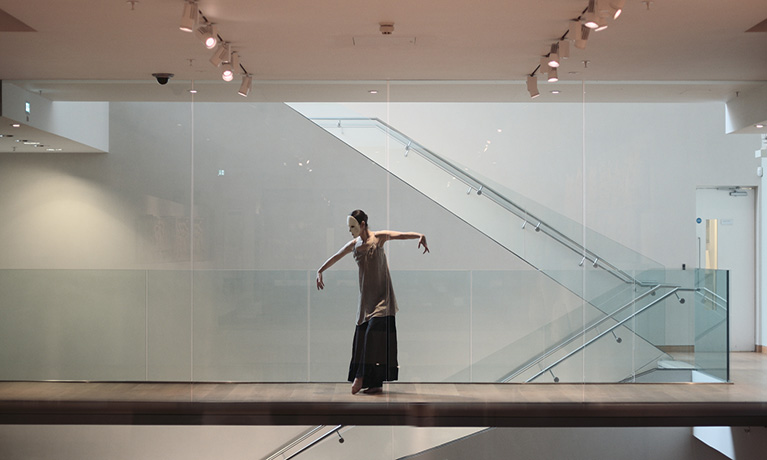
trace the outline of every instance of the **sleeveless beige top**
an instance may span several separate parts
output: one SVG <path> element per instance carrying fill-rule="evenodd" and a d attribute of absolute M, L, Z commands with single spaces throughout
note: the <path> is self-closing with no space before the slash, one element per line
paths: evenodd
<path fill-rule="evenodd" d="M 360 291 L 357 315 L 357 325 L 362 324 L 375 317 L 394 316 L 398 310 L 384 248 L 376 242 L 363 244 L 361 238 L 358 238 L 353 254 L 359 268 L 359 283 Z"/>

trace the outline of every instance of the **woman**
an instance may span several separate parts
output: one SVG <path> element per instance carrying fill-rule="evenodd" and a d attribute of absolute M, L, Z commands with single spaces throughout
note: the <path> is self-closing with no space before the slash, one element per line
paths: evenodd
<path fill-rule="evenodd" d="M 348 254 L 352 253 L 359 269 L 359 283 L 360 291 L 357 314 L 357 324 L 354 336 L 351 362 L 347 379 L 352 383 L 351 393 L 356 395 L 363 387 L 365 393 L 372 394 L 381 393 L 384 381 L 398 380 L 397 347 L 395 315 L 398 310 L 383 245 L 389 240 L 410 239 L 418 239 L 418 249 L 423 245 L 425 255 L 429 251 L 425 236 L 421 233 L 388 231 L 370 231 L 368 225 L 368 216 L 361 210 L 355 210 L 347 218 L 348 228 L 354 238 L 327 260 L 318 270 L 316 281 L 318 290 L 324 289 L 323 272 Z"/>

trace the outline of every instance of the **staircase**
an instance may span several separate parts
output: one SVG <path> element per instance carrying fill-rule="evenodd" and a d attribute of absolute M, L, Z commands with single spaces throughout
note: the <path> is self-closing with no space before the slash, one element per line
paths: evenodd
<path fill-rule="evenodd" d="M 701 323 L 700 333 L 696 333 L 696 346 L 717 350 L 721 345 L 722 330 L 727 328 L 726 287 L 716 286 L 717 281 L 710 272 L 696 271 L 694 278 L 686 283 L 666 283 L 666 270 L 658 264 L 526 199 L 435 154 L 402 133 L 375 118 L 349 117 L 327 118 L 308 117 L 311 121 L 477 229 L 584 301 L 581 307 L 473 363 L 472 372 L 475 381 L 518 382 L 668 382 L 693 381 L 700 370 L 694 363 L 679 361 L 655 345 L 647 333 L 650 313 L 669 301 L 684 305 L 688 298 L 707 307 L 709 314 L 695 315 L 696 326 Z M 343 433 L 355 428 L 340 425 L 335 427 L 315 427 L 268 458 L 293 458 L 331 437 L 344 443 Z M 392 458 L 411 458 L 414 452 L 422 452 L 482 433 L 486 429 L 470 428 L 454 433 L 437 430 L 415 436 L 420 443 L 390 454 Z M 371 439 L 385 439 L 391 428 L 356 427 L 357 431 L 376 430 L 371 436 L 359 433 L 364 445 L 357 452 L 366 450 Z M 397 434 L 400 448 L 413 437 L 412 431 Z M 322 453 L 334 456 L 328 449 L 334 449 L 325 442 Z M 710 369 L 716 369 L 722 361 L 714 359 Z"/>

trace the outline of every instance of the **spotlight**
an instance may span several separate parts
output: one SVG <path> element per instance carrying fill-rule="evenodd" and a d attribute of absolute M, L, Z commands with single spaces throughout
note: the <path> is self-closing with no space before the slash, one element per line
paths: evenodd
<path fill-rule="evenodd" d="M 227 43 L 222 43 L 215 49 L 214 53 L 210 59 L 210 63 L 217 67 L 221 66 L 221 64 L 225 62 L 229 62 L 231 58 L 230 55 L 230 45 Z"/>
<path fill-rule="evenodd" d="M 530 97 L 534 99 L 540 95 L 537 85 L 537 77 L 534 75 L 529 75 L 527 78 L 527 89 L 530 95 Z"/>
<path fill-rule="evenodd" d="M 558 76 L 557 69 L 555 68 L 551 68 L 548 73 L 548 82 L 557 82 L 558 80 Z"/>
<path fill-rule="evenodd" d="M 613 11 L 613 20 L 618 19 L 619 15 L 620 16 L 625 5 L 625 0 L 611 0 L 609 6 L 610 4 L 610 7 Z"/>
<path fill-rule="evenodd" d="M 233 80 L 235 74 L 238 70 L 239 66 L 239 56 L 237 52 L 230 52 L 230 59 L 223 65 L 222 79 L 228 82 Z"/>
<path fill-rule="evenodd" d="M 597 32 L 604 30 L 608 27 L 607 17 L 603 16 L 599 16 L 596 21 L 597 22 L 597 26 L 594 30 Z"/>
<path fill-rule="evenodd" d="M 231 63 L 226 63 L 223 65 L 222 78 L 223 80 L 228 82 L 232 81 L 234 77 L 234 74 Z"/>
<path fill-rule="evenodd" d="M 595 29 L 599 26 L 597 22 L 598 18 L 597 17 L 596 10 L 595 6 L 596 0 L 589 0 L 589 1 L 586 13 L 584 17 L 584 24 L 587 28 L 591 29 Z"/>
<path fill-rule="evenodd" d="M 551 49 L 549 55 L 548 66 L 552 68 L 556 68 L 560 66 L 559 57 L 559 47 L 557 43 L 551 45 Z"/>
<path fill-rule="evenodd" d="M 581 25 L 580 39 L 575 41 L 575 47 L 579 49 L 585 49 L 587 44 L 591 29 L 587 28 L 585 25 Z"/>
<path fill-rule="evenodd" d="M 242 82 L 238 92 L 238 94 L 244 97 L 247 97 L 251 88 L 252 84 L 252 76 L 248 74 L 244 74 L 242 78 Z"/>
<path fill-rule="evenodd" d="M 197 23 L 198 11 L 199 11 L 195 2 L 189 1 L 185 1 L 184 6 L 181 22 L 179 27 L 181 31 L 188 32 L 193 32 L 195 24 Z"/>
<path fill-rule="evenodd" d="M 582 25 L 580 21 L 574 20 L 575 21 L 570 21 L 567 35 L 569 39 L 575 42 L 581 39 L 581 35 Z"/>
<path fill-rule="evenodd" d="M 547 72 L 550 67 L 549 62 L 549 57 L 545 56 L 542 56 L 540 60 L 540 71 L 543 72 Z"/>
<path fill-rule="evenodd" d="M 214 25 L 209 23 L 206 23 L 199 26 L 195 31 L 196 36 L 203 42 L 208 49 L 213 49 L 217 45 L 218 41 L 216 31 Z"/>

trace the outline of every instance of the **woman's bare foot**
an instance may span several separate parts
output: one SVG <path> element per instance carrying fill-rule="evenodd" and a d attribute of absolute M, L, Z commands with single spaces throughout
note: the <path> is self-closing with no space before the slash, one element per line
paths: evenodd
<path fill-rule="evenodd" d="M 361 390 L 362 386 L 362 379 L 360 378 L 355 378 L 352 385 L 351 390 L 351 394 L 356 394 Z"/>
<path fill-rule="evenodd" d="M 373 387 L 371 388 L 365 389 L 363 392 L 367 394 L 379 394 L 383 392 L 382 387 Z"/>

